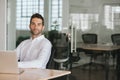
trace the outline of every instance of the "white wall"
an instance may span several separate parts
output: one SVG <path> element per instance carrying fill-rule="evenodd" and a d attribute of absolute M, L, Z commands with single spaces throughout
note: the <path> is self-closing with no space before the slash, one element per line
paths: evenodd
<path fill-rule="evenodd" d="M 8 20 L 7 25 L 8 23 L 8 28 L 7 32 L 8 34 L 7 45 L 7 49 L 10 50 L 14 50 L 15 49 L 16 41 L 16 0 L 8 0 L 8 8 L 7 9 L 8 13 L 7 18 Z"/>
<path fill-rule="evenodd" d="M 6 50 L 6 0 L 0 0 L 0 50 Z"/>
<path fill-rule="evenodd" d="M 0 25 L 1 23 L 0 28 L 0 50 L 8 50 L 15 49 L 15 43 L 16 39 L 15 36 L 16 38 L 15 34 L 16 36 L 15 30 L 16 32 L 15 28 L 16 30 L 15 25 L 15 21 L 16 13 L 15 9 L 16 3 L 15 5 L 16 0 L 10 0 L 12 1 L 8 0 L 0 0 Z"/>
<path fill-rule="evenodd" d="M 105 4 L 120 3 L 120 0 L 69 0 L 69 14 L 72 13 L 95 13 L 99 14 L 99 23 L 98 21 L 97 25 L 93 26 L 90 30 L 82 32 L 81 30 L 76 31 L 78 32 L 77 36 L 78 40 L 78 42 L 81 42 L 82 41 L 81 36 L 82 33 L 88 33 L 86 32 L 97 33 L 98 35 L 98 42 L 101 43 L 106 43 L 110 42 L 111 44 L 111 34 L 116 33 L 120 33 L 120 28 L 117 28 L 119 27 L 120 27 L 120 25 L 117 27 L 116 26 L 114 30 L 107 29 L 105 25 L 104 27 L 104 14 L 103 7 Z"/>
<path fill-rule="evenodd" d="M 63 9 L 62 13 L 63 17 L 62 22 L 63 26 L 62 24 L 62 32 L 64 32 L 68 33 L 69 21 L 69 0 L 63 0 Z"/>
<path fill-rule="evenodd" d="M 44 4 L 45 2 L 44 9 L 44 18 L 45 22 L 44 20 L 45 24 L 45 31 L 48 31 L 49 23 L 49 18 L 50 8 L 49 4 L 50 6 L 49 2 L 50 4 L 50 0 L 43 0 L 45 1 Z"/>
<path fill-rule="evenodd" d="M 109 4 L 114 3 L 120 3 L 120 0 L 69 0 L 69 4 L 70 8 L 68 9 L 70 9 L 70 13 L 78 13 L 82 12 L 86 13 L 87 12 L 91 12 L 95 13 L 100 11 L 101 7 L 105 4 L 107 4 L 111 3 Z"/>
<path fill-rule="evenodd" d="M 110 35 L 111 31 L 105 30 L 104 29 L 103 21 L 104 23 L 103 11 L 103 6 L 104 4 L 113 3 L 120 3 L 120 0 L 63 0 L 63 27 L 62 25 L 63 29 L 63 32 L 67 32 L 68 34 L 69 22 L 69 14 L 72 13 L 88 13 L 86 12 L 99 13 L 100 15 L 100 20 L 99 27 L 95 27 L 94 29 L 90 30 L 90 32 L 95 32 L 99 34 L 99 41 L 110 42 Z M 1 46 L 0 44 L 0 49 L 14 49 L 15 47 L 16 38 L 15 21 L 16 13 L 15 9 L 16 0 L 8 0 L 9 3 L 8 4 L 9 7 L 7 11 L 8 15 L 7 18 L 8 16 L 8 26 L 6 30 L 6 0 L 0 0 L 0 11 L 1 9 L 0 16 L 0 23 L 1 21 L 0 29 L 0 33 L 1 37 L 0 42 Z M 45 5 L 46 9 L 45 10 L 45 15 L 49 14 L 50 12 L 48 11 L 49 5 Z M 46 21 L 44 22 L 48 23 L 44 26 L 46 26 L 46 30 L 47 30 L 49 19 L 48 21 L 49 16 L 47 16 L 45 17 Z M 82 33 L 78 29 L 78 37 L 80 38 Z M 8 34 L 8 38 L 6 42 L 6 39 L 6 34 Z M 106 38 L 106 36 L 109 37 L 105 40 L 104 38 Z M 50 4 L 47 2 L 47 0 L 44 1 L 48 3 L 46 4 Z M 117 29 L 118 33 L 120 30 Z M 103 34 L 107 34 L 105 35 L 103 37 Z M 78 41 L 80 40 L 82 39 L 78 39 Z M 7 45 L 8 47 L 5 46 Z"/>

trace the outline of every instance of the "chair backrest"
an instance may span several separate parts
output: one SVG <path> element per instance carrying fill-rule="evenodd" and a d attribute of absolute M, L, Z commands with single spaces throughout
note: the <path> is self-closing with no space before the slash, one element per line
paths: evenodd
<path fill-rule="evenodd" d="M 118 33 L 114 34 L 111 35 L 111 39 L 113 43 L 113 44 L 118 45 L 120 45 L 120 33 L 116 34 Z"/>
<path fill-rule="evenodd" d="M 82 34 L 82 38 L 84 43 L 95 44 L 97 43 L 97 34 L 91 33 L 84 33 L 86 34 Z"/>
<path fill-rule="evenodd" d="M 46 68 L 49 69 L 54 69 L 54 61 L 53 60 L 55 51 L 54 47 L 52 47 L 51 52 L 50 58 L 47 64 Z"/>
<path fill-rule="evenodd" d="M 65 34 L 61 34 L 61 38 L 56 40 L 56 42 L 54 46 L 55 47 L 55 51 L 54 58 L 61 59 L 63 59 L 69 57 L 69 43 L 67 39 L 67 35 Z"/>

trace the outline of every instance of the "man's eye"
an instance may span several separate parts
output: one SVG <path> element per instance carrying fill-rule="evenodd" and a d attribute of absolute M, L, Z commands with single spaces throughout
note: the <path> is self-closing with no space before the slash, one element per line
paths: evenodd
<path fill-rule="evenodd" d="M 43 24 L 41 23 L 38 24 L 39 26 Z"/>
<path fill-rule="evenodd" d="M 31 25 L 35 25 L 35 23 L 31 23 Z"/>

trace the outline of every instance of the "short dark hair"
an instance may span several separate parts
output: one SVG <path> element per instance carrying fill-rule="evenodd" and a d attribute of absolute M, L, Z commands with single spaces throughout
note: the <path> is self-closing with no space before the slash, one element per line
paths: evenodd
<path fill-rule="evenodd" d="M 42 17 L 43 16 L 38 13 L 36 13 L 32 15 L 30 20 L 30 24 L 33 18 L 37 18 L 42 19 L 42 25 L 44 25 L 44 18 Z"/>

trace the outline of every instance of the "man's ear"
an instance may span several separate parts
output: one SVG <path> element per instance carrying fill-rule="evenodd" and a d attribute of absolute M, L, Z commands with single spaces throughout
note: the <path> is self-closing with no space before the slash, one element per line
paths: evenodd
<path fill-rule="evenodd" d="M 42 31 L 45 29 L 45 26 L 43 26 Z"/>

